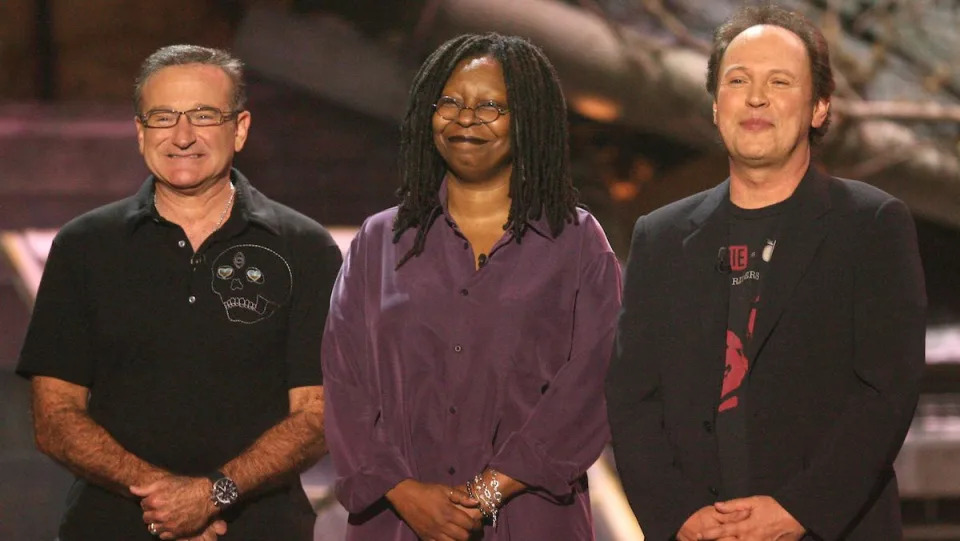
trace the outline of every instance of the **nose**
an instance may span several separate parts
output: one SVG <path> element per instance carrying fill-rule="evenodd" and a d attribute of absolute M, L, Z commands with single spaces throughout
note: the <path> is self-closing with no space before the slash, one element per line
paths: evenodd
<path fill-rule="evenodd" d="M 763 85 L 755 84 L 750 86 L 747 98 L 747 103 L 752 107 L 762 107 L 768 105 L 768 100 Z"/>
<path fill-rule="evenodd" d="M 194 128 L 185 114 L 181 114 L 173 128 L 172 141 L 175 145 L 182 149 L 186 149 L 196 141 Z"/>
<path fill-rule="evenodd" d="M 456 122 L 462 126 L 467 127 L 479 123 L 479 121 L 473 108 L 467 107 L 462 107 L 458 113 L 457 117 Z M 470 114 L 468 118 L 470 122 L 465 122 L 463 116 L 465 111 L 469 111 Z"/>

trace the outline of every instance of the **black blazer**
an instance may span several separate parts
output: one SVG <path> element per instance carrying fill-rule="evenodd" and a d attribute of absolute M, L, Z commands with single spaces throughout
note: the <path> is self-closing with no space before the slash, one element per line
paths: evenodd
<path fill-rule="evenodd" d="M 897 486 L 892 463 L 901 446 L 915 409 L 924 361 L 926 295 L 914 224 L 904 203 L 867 184 L 824 176 L 811 167 L 795 192 L 797 202 L 786 210 L 758 309 L 755 334 L 746 354 L 752 365 L 744 396 L 751 493 L 772 496 L 809 530 L 809 539 L 892 540 L 902 538 Z M 628 498 L 648 541 L 670 540 L 692 512 L 717 500 L 721 480 L 714 424 L 721 394 L 730 277 L 716 269 L 719 248 L 728 244 L 729 179 L 716 187 L 664 207 L 637 220 L 625 277 L 625 287 L 616 345 L 607 381 L 608 408 L 617 465 Z"/>

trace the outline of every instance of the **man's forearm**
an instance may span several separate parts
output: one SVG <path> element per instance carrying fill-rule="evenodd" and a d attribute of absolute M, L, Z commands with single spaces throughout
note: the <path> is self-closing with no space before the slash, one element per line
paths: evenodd
<path fill-rule="evenodd" d="M 246 450 L 223 467 L 223 472 L 234 480 L 241 495 L 257 492 L 276 486 L 314 464 L 327 451 L 323 428 L 323 414 L 321 410 L 310 409 L 293 412 L 285 419 L 265 432 Z"/>
<path fill-rule="evenodd" d="M 50 408 L 42 406 L 35 401 L 34 410 L 37 446 L 42 451 L 77 475 L 95 484 L 125 496 L 131 496 L 128 486 L 149 483 L 163 477 L 167 472 L 139 458 L 122 447 L 104 428 L 99 425 L 84 411 L 68 406 Z"/>

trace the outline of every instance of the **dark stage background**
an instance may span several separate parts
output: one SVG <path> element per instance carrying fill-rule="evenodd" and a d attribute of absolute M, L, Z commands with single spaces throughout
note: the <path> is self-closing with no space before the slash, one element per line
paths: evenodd
<path fill-rule="evenodd" d="M 338 230 L 345 238 L 366 216 L 395 203 L 397 127 L 412 74 L 429 50 L 459 32 L 491 30 L 528 36 L 544 48 L 559 70 L 570 105 L 571 153 L 582 198 L 600 220 L 619 256 L 626 258 L 632 224 L 639 215 L 724 179 L 727 163 L 710 121 L 710 100 L 703 87 L 705 48 L 711 30 L 740 3 L 733 0 L 419 0 L 409 1 L 335 0 L 170 0 L 161 3 L 112 0 L 6 0 L 0 3 L 0 456 L 0 540 L 52 540 L 71 476 L 33 449 L 28 384 L 13 374 L 49 235 L 69 219 L 96 206 L 131 194 L 148 174 L 136 149 L 130 92 L 140 61 L 159 46 L 184 42 L 230 48 L 247 62 L 253 131 L 236 164 L 263 192 Z M 778 3 L 806 12 L 827 29 L 840 82 L 833 128 L 816 158 L 829 172 L 873 182 L 908 202 L 916 217 L 930 300 L 927 373 L 919 414 L 898 463 L 909 539 L 960 539 L 960 262 L 960 75 L 960 40 L 953 31 L 960 19 L 956 1 L 784 1 Z M 639 539 L 638 527 L 621 498 L 607 457 L 590 472 L 600 541 Z M 319 513 L 317 539 L 341 539 L 345 514 L 330 496 L 330 467 L 326 460 L 303 477 Z"/>

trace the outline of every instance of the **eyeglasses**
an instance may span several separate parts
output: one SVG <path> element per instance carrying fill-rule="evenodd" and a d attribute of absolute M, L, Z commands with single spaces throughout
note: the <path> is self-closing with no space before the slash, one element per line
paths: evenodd
<path fill-rule="evenodd" d="M 467 107 L 458 100 L 448 96 L 442 96 L 433 106 L 440 117 L 446 120 L 454 121 L 459 119 L 463 110 L 467 109 L 472 111 L 476 120 L 482 124 L 494 122 L 502 115 L 509 113 L 509 109 L 493 101 L 482 102 L 472 107 Z"/>
<path fill-rule="evenodd" d="M 232 119 L 242 111 L 235 111 L 225 112 L 213 107 L 199 107 L 195 109 L 185 111 L 167 110 L 152 110 L 137 116 L 145 128 L 170 128 L 176 126 L 179 121 L 181 115 L 185 115 L 192 126 L 202 127 L 217 126 Z"/>

